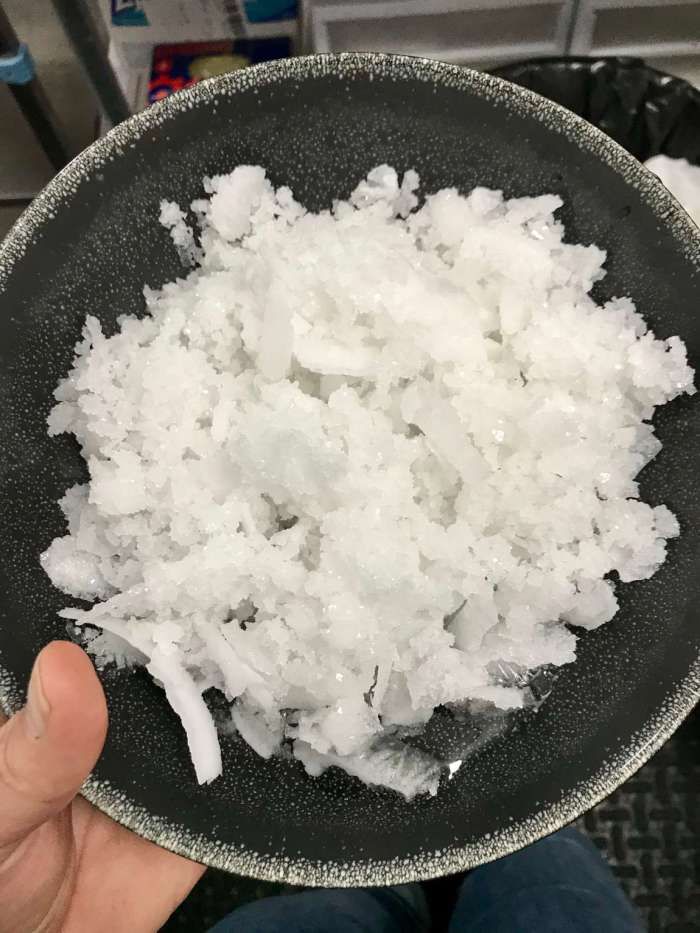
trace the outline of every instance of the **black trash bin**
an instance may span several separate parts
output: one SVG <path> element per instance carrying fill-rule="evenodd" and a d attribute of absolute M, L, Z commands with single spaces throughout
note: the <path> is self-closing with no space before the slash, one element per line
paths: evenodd
<path fill-rule="evenodd" d="M 700 91 L 687 82 L 649 67 L 642 59 L 574 57 L 538 59 L 512 64 L 493 70 L 493 74 L 534 91 L 568 108 L 608 134 L 642 162 L 657 154 L 686 159 L 693 164 L 700 165 Z"/>

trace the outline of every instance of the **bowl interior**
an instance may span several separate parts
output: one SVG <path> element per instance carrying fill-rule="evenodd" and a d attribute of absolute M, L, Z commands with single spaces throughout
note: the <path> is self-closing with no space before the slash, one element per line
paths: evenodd
<path fill-rule="evenodd" d="M 74 162 L 27 212 L 0 252 L 0 473 L 0 690 L 8 706 L 19 705 L 33 657 L 40 646 L 67 631 L 55 614 L 68 600 L 49 585 L 37 556 L 64 527 L 56 501 L 69 485 L 84 478 L 84 466 L 71 439 L 47 437 L 45 423 L 54 386 L 67 371 L 86 313 L 95 314 L 112 333 L 119 314 L 141 314 L 143 285 L 159 286 L 182 272 L 179 260 L 156 215 L 162 197 L 186 204 L 202 193 L 202 178 L 247 163 L 265 165 L 274 184 L 288 184 L 307 208 L 326 208 L 378 163 L 419 171 L 425 193 L 453 185 L 465 192 L 478 184 L 503 189 L 508 197 L 557 192 L 566 202 L 561 214 L 570 242 L 595 243 L 608 250 L 607 275 L 597 288 L 600 299 L 629 293 L 659 337 L 681 334 L 696 364 L 700 355 L 699 248 L 689 222 L 656 181 L 593 128 L 533 95 L 476 73 L 415 60 L 368 55 L 278 63 L 211 81 L 133 118 Z M 653 505 L 664 501 L 679 517 L 684 534 L 671 545 L 668 561 L 653 579 L 620 587 L 620 612 L 612 623 L 580 641 L 578 662 L 562 670 L 550 697 L 536 715 L 524 715 L 497 738 L 474 744 L 469 724 L 439 721 L 434 739 L 455 755 L 469 746 L 468 761 L 436 797 L 407 803 L 391 792 L 369 788 L 334 770 L 312 781 L 297 764 L 277 758 L 265 762 L 235 738 L 223 740 L 224 776 L 205 789 L 195 784 L 182 731 L 164 696 L 144 672 L 107 671 L 102 675 L 112 717 L 107 747 L 85 791 L 98 805 L 148 837 L 208 863 L 253 875 L 323 884 L 376 884 L 445 873 L 503 854 L 559 826 L 615 787 L 657 747 L 691 705 L 698 682 L 698 590 L 700 407 L 696 397 L 667 405 L 654 421 L 665 448 L 643 474 L 643 497 Z"/>

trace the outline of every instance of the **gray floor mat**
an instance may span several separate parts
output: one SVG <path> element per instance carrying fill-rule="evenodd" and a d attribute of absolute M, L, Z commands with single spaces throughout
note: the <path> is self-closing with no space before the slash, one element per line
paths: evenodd
<path fill-rule="evenodd" d="M 643 915 L 650 933 L 684 933 L 700 929 L 700 710 L 696 711 L 683 726 L 654 757 L 617 791 L 578 821 L 578 825 L 594 840 L 608 860 L 624 889 Z"/>

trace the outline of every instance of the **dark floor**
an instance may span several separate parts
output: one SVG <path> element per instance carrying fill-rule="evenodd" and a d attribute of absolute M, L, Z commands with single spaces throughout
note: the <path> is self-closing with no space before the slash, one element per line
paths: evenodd
<path fill-rule="evenodd" d="M 650 933 L 700 933 L 700 712 L 699 708 L 657 754 L 617 791 L 578 821 L 579 827 L 593 839 L 608 860 L 628 895 L 640 910 Z M 168 933 L 201 933 L 238 905 L 283 891 L 292 891 L 292 887 L 268 884 L 211 870 L 162 930 Z M 437 883 L 432 892 L 439 897 L 444 889 Z"/>

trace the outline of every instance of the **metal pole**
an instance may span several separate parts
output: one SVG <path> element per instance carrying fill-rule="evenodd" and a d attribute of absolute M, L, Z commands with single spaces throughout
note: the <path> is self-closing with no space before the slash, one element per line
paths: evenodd
<path fill-rule="evenodd" d="M 99 26 L 95 18 L 95 12 L 88 0 L 53 0 L 53 4 L 77 56 L 84 68 L 91 82 L 103 112 L 114 126 L 131 116 L 131 111 L 124 94 L 104 51 Z"/>
<path fill-rule="evenodd" d="M 38 140 L 55 170 L 60 170 L 71 158 L 70 149 L 51 106 L 37 77 L 33 76 L 21 83 L 8 81 L 7 85 L 25 118 L 32 128 Z M 0 2 L 0 57 L 15 57 L 23 48 Z"/>

